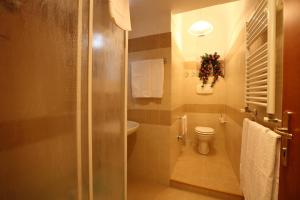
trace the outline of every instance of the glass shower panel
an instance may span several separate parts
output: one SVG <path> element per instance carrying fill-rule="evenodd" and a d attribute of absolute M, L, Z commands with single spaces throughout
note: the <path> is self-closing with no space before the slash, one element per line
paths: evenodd
<path fill-rule="evenodd" d="M 108 0 L 94 0 L 93 19 L 93 75 L 92 86 L 93 90 L 92 95 L 93 117 L 92 121 L 93 125 L 92 135 L 93 139 L 93 188 L 95 200 L 120 200 L 125 199 L 125 177 L 124 155 L 125 147 L 124 143 L 125 139 L 124 128 L 124 102 L 125 98 L 124 89 L 124 72 L 125 60 L 124 32 L 114 24 L 109 14 Z"/>
<path fill-rule="evenodd" d="M 0 200 L 58 200 L 77 199 L 77 172 L 77 138 L 76 125 L 77 73 L 76 69 L 77 57 L 77 24 L 78 2 L 73 0 L 40 0 L 32 1 L 6 0 L 0 2 L 0 89 L 1 93 L 0 108 Z"/>
<path fill-rule="evenodd" d="M 81 74 L 79 75 L 81 84 L 80 83 L 81 89 L 80 93 L 81 99 L 80 109 L 81 113 L 81 123 L 80 125 L 81 129 L 80 146 L 81 154 L 81 158 L 79 159 L 81 171 L 82 200 L 86 200 L 89 199 L 89 153 L 88 130 L 88 64 L 89 60 L 88 59 L 89 47 L 88 43 L 89 39 L 89 0 L 80 0 L 82 4 L 82 15 L 81 22 L 82 20 L 81 29 L 81 34 L 82 32 L 81 39 Z"/>

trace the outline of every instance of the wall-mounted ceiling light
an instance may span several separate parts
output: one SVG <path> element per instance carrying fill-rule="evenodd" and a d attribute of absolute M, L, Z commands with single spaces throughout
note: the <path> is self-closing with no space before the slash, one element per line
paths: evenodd
<path fill-rule="evenodd" d="M 191 27 L 189 28 L 189 32 L 191 35 L 198 36 L 204 36 L 212 32 L 213 30 L 213 25 L 206 21 L 198 21 L 191 25 Z"/>

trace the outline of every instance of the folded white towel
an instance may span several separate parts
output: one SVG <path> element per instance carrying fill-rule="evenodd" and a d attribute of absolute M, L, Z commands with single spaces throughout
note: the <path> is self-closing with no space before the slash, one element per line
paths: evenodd
<path fill-rule="evenodd" d="M 241 187 L 244 194 L 246 200 L 274 200 L 276 191 L 276 185 L 278 169 L 279 144 L 279 140 L 280 136 L 269 129 L 255 122 L 245 119 L 244 122 L 242 141 L 241 164 L 240 174 L 241 182 Z"/>
<path fill-rule="evenodd" d="M 154 60 L 150 60 L 136 61 L 131 63 L 131 78 L 132 96 L 135 98 L 162 98 L 163 94 L 164 72 L 164 63 L 163 59 L 152 59 Z"/>
<path fill-rule="evenodd" d="M 130 13 L 129 4 L 129 0 L 109 0 L 109 8 L 111 16 L 114 20 L 117 25 L 124 30 L 130 31 L 131 29 Z"/>
<path fill-rule="evenodd" d="M 241 188 L 243 188 L 245 187 L 244 184 L 246 177 L 246 172 L 244 172 L 245 168 L 245 165 L 247 160 L 246 156 L 247 148 L 248 142 L 247 144 L 248 136 L 248 129 L 250 120 L 246 118 L 245 118 L 243 122 L 242 136 L 241 149 L 240 166 L 240 184 Z"/>
<path fill-rule="evenodd" d="M 275 172 L 272 191 L 272 200 L 278 200 L 279 186 L 279 180 L 280 164 L 280 160 L 281 144 L 281 139 L 277 140 L 276 149 L 275 168 Z M 270 130 L 269 129 L 270 134 L 278 135 L 276 133 Z"/>

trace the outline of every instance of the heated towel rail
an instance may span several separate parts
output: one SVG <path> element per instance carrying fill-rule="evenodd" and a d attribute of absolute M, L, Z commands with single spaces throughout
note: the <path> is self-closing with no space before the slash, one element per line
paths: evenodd
<path fill-rule="evenodd" d="M 260 0 L 252 16 L 246 24 L 246 43 L 247 47 L 246 64 L 246 73 L 245 96 L 245 102 L 247 106 L 252 105 L 267 107 L 266 108 L 268 114 L 275 114 L 275 94 L 276 56 L 276 0 Z"/>

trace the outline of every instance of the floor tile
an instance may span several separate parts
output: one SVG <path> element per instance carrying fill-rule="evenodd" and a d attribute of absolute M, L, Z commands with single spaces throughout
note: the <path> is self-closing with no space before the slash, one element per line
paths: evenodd
<path fill-rule="evenodd" d="M 218 191 L 233 194 L 240 195 L 242 194 L 239 187 L 239 183 L 237 178 L 233 171 L 231 164 L 227 155 L 223 153 L 218 153 L 226 151 L 223 149 L 216 149 L 213 153 L 206 155 L 202 155 L 198 153 L 195 149 L 190 146 L 184 148 L 182 153 L 178 159 L 175 166 L 171 179 L 175 181 L 189 184 L 194 186 L 206 188 Z"/>

